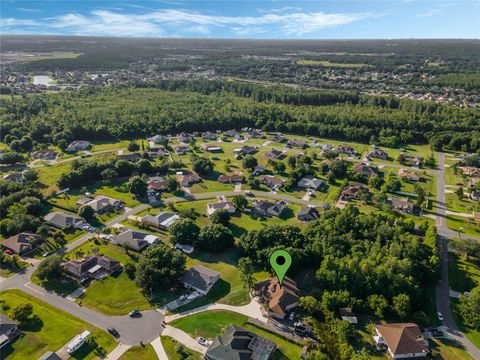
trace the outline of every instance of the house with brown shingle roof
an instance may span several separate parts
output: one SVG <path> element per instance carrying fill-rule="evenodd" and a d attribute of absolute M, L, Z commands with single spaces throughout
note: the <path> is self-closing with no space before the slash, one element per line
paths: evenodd
<path fill-rule="evenodd" d="M 375 167 L 365 163 L 359 163 L 354 167 L 353 171 L 357 174 L 368 177 L 374 175 L 378 175 L 378 169 Z"/>
<path fill-rule="evenodd" d="M 259 296 L 261 300 L 266 306 L 267 315 L 275 318 L 284 319 L 289 311 L 298 306 L 299 302 L 299 291 L 296 284 L 292 279 L 285 277 L 280 287 L 280 285 L 276 277 L 261 282 L 256 285 L 253 291 L 255 296 Z"/>
<path fill-rule="evenodd" d="M 35 234 L 26 232 L 23 232 L 16 235 L 10 237 L 2 241 L 1 244 L 3 248 L 8 249 L 12 251 L 16 254 L 19 255 L 23 254 L 33 249 L 40 240 L 40 236 Z"/>
<path fill-rule="evenodd" d="M 386 347 L 389 353 L 393 359 L 426 357 L 429 352 L 428 344 L 423 337 L 417 324 L 411 323 L 393 323 L 391 324 L 386 324 L 376 325 L 375 329 L 377 336 L 373 337 L 378 347 Z"/>
<path fill-rule="evenodd" d="M 402 179 L 403 179 L 407 181 L 417 181 L 420 179 L 417 173 L 404 168 L 400 168 L 398 172 L 398 176 Z"/>

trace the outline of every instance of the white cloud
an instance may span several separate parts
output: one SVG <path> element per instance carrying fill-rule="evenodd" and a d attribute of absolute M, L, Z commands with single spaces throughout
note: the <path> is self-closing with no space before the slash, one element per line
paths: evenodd
<path fill-rule="evenodd" d="M 322 29 L 345 25 L 381 15 L 369 12 L 363 13 L 343 13 L 303 12 L 296 8 L 281 8 L 255 16 L 226 16 L 205 14 L 184 10 L 169 9 L 140 13 L 123 14 L 109 10 L 95 10 L 86 15 L 70 13 L 55 17 L 42 19 L 42 23 L 37 25 L 44 31 L 51 30 L 64 33 L 82 35 L 145 36 L 166 36 L 183 32 L 200 35 L 210 35 L 217 26 L 239 36 L 265 33 L 274 31 L 289 36 L 298 36 L 314 32 Z M 10 27 L 26 25 L 27 20 L 5 19 L 10 22 Z"/>
<path fill-rule="evenodd" d="M 436 16 L 444 13 L 446 9 L 447 8 L 452 6 L 455 5 L 451 3 L 447 3 L 445 4 L 441 4 L 433 5 L 432 8 L 422 13 L 417 14 L 415 17 L 418 18 L 422 18 Z"/>

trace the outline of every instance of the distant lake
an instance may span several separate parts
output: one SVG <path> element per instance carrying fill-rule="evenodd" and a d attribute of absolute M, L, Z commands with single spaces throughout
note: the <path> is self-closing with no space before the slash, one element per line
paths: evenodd
<path fill-rule="evenodd" d="M 50 77 L 45 75 L 35 75 L 33 78 L 33 84 L 35 85 L 39 85 L 52 86 L 55 84 L 49 84 L 55 81 Z"/>

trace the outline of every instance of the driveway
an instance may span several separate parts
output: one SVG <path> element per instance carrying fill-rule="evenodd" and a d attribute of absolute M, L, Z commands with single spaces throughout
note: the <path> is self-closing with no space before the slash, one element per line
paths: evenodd
<path fill-rule="evenodd" d="M 176 328 L 167 325 L 162 334 L 162 335 L 166 335 L 171 337 L 184 345 L 188 348 L 195 351 L 199 352 L 203 354 L 206 352 L 207 348 L 199 344 L 196 340 L 186 333 Z"/>

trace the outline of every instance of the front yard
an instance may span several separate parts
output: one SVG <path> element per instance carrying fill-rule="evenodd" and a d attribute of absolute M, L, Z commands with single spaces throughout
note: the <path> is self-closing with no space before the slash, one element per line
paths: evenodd
<path fill-rule="evenodd" d="M 91 337 L 95 342 L 91 345 L 85 345 L 74 354 L 74 357 L 80 359 L 90 359 L 102 357 L 115 348 L 117 344 L 113 337 L 91 325 L 69 314 L 57 309 L 18 290 L 8 290 L 0 293 L 2 299 L 6 302 L 2 304 L 1 313 L 9 314 L 6 305 L 11 309 L 19 304 L 30 303 L 33 305 L 34 317 L 21 327 L 23 335 L 18 338 L 10 345 L 1 350 L 1 358 L 12 360 L 37 359 L 47 351 L 56 351 L 77 335 L 86 330 L 91 332 Z"/>

